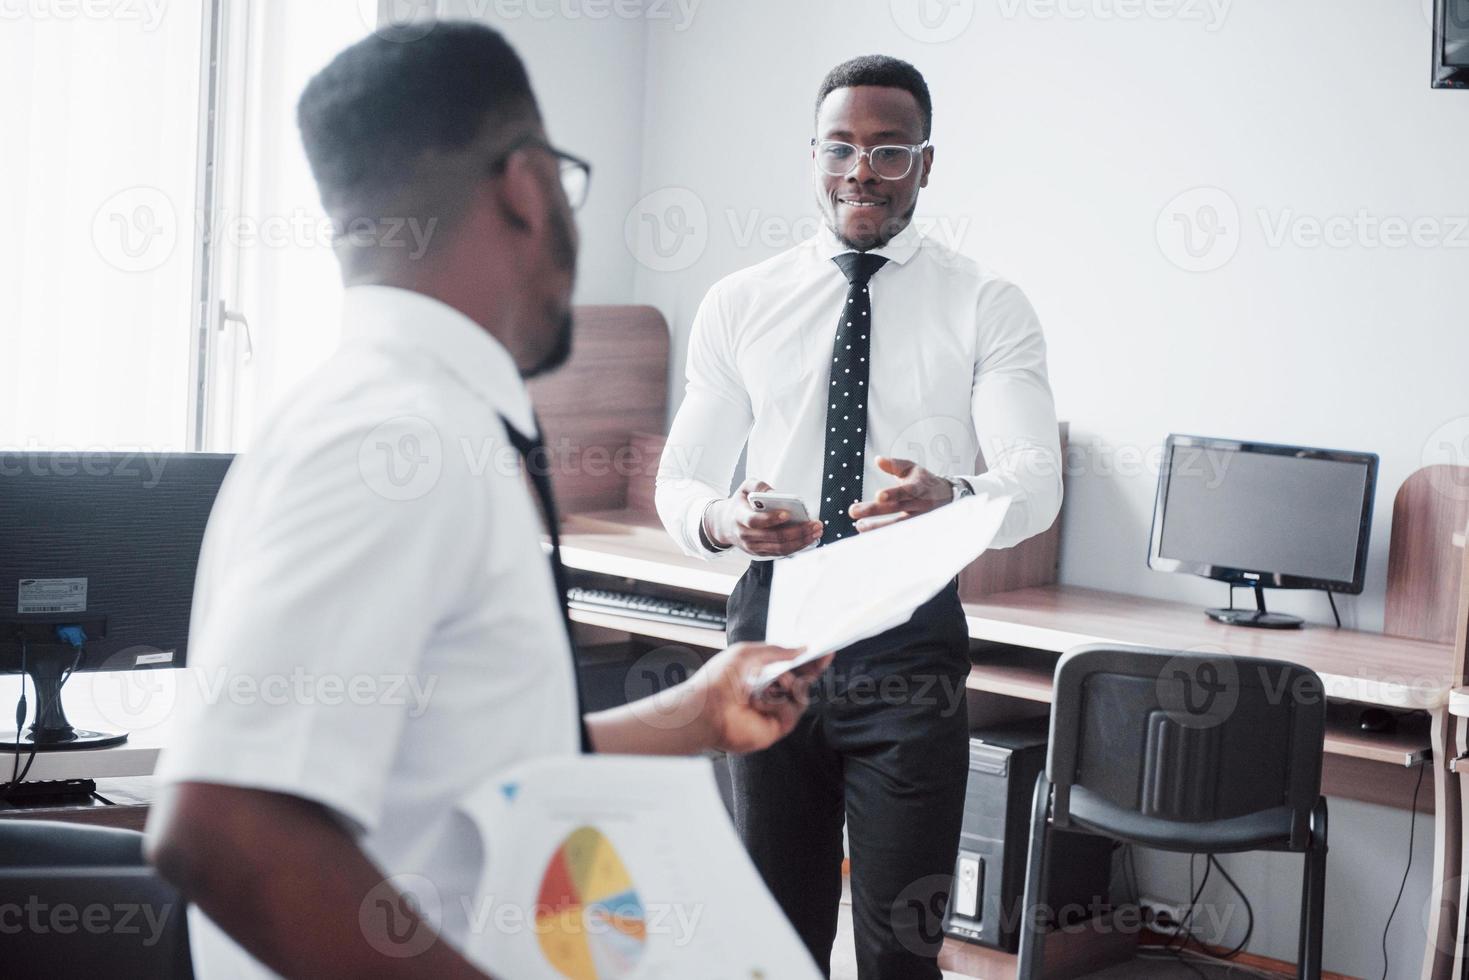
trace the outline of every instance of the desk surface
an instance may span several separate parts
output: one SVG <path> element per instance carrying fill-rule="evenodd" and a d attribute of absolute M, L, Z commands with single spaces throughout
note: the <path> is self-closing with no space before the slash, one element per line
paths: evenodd
<path fill-rule="evenodd" d="M 1196 649 L 1285 660 L 1310 668 L 1321 676 L 1330 697 L 1399 708 L 1432 709 L 1445 705 L 1452 684 L 1452 646 L 1314 624 L 1298 630 L 1262 630 L 1228 626 L 1209 620 L 1198 606 L 1068 586 L 1047 586 L 999 594 L 965 604 L 971 638 L 1058 653 L 1085 643 L 1121 643 L 1183 650 Z M 564 526 L 562 538 L 563 561 L 571 568 L 727 596 L 749 561 L 733 556 L 707 561 L 683 555 L 661 527 L 653 526 L 647 517 L 612 512 L 571 517 Z M 1017 665 L 978 665 L 970 686 L 1037 700 L 1048 700 L 1049 676 Z M 703 646 L 721 645 L 722 633 L 672 628 L 695 634 Z M 628 620 L 620 626 L 648 636 L 648 624 Z M 616 616 L 604 616 L 593 625 L 620 628 Z M 692 642 L 685 637 L 669 635 L 663 638 Z"/>

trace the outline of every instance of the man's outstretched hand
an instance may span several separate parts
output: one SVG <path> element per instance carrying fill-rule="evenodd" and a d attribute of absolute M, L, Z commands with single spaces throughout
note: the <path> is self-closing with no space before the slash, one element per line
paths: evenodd
<path fill-rule="evenodd" d="M 857 532 L 870 531 L 935 509 L 954 500 L 954 488 L 946 479 L 927 470 L 910 460 L 881 456 L 876 459 L 877 466 L 885 472 L 900 478 L 897 484 L 879 492 L 874 500 L 857 502 L 849 508 L 849 515 L 854 519 Z"/>

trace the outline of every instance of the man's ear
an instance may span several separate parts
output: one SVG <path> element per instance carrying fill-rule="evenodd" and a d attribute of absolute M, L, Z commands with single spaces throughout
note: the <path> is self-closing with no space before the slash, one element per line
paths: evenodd
<path fill-rule="evenodd" d="M 499 178 L 493 181 L 491 192 L 496 195 L 496 201 L 507 223 L 516 230 L 525 232 L 529 237 L 538 238 L 548 234 L 547 225 L 551 211 L 544 181 L 537 172 L 533 156 L 529 153 L 517 152 L 510 155 Z"/>
<path fill-rule="evenodd" d="M 934 160 L 934 149 L 931 145 L 922 150 L 922 169 L 920 183 L 920 188 L 927 187 Z"/>

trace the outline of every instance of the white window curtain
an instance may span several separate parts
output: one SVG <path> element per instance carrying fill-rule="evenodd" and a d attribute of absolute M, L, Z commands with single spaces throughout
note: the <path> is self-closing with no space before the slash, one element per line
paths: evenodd
<path fill-rule="evenodd" d="M 29 5 L 0 23 L 0 337 L 0 448 L 84 450 L 105 447 L 182 450 L 186 439 L 193 218 L 200 83 L 201 10 L 198 2 L 165 5 Z"/>
<path fill-rule="evenodd" d="M 0 340 L 0 449 L 242 450 L 270 405 L 325 357 L 338 338 L 341 288 L 326 227 L 295 128 L 295 102 L 308 77 L 372 26 L 373 5 L 355 0 L 218 0 L 222 42 L 217 79 L 207 69 L 209 0 L 176 3 L 24 5 L 0 22 Z M 214 258 L 207 269 L 197 264 L 204 147 L 200 110 L 215 93 L 219 139 L 214 164 Z M 201 413 L 196 411 L 196 366 L 205 363 Z M 203 352 L 193 346 L 202 322 L 208 326 Z"/>

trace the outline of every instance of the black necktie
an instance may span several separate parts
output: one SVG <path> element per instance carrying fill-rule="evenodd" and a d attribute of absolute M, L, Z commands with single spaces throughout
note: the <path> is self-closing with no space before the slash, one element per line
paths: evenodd
<path fill-rule="evenodd" d="M 536 421 L 537 436 L 526 437 L 502 416 L 501 420 L 512 444 L 520 456 L 539 499 L 551 542 L 550 561 L 559 605 L 573 659 L 573 673 L 576 688 L 578 721 L 583 753 L 592 752 L 589 734 L 582 713 L 583 701 L 580 674 L 575 657 L 575 648 L 567 599 L 567 581 L 559 545 L 559 524 L 549 472 L 550 457 L 540 433 L 540 424 Z"/>
<path fill-rule="evenodd" d="M 821 543 L 825 545 L 857 533 L 847 508 L 861 500 L 866 441 L 870 340 L 872 321 L 868 283 L 873 275 L 888 259 L 868 253 L 850 252 L 832 258 L 851 284 L 837 326 L 828 394 L 820 515 L 824 528 Z"/>

